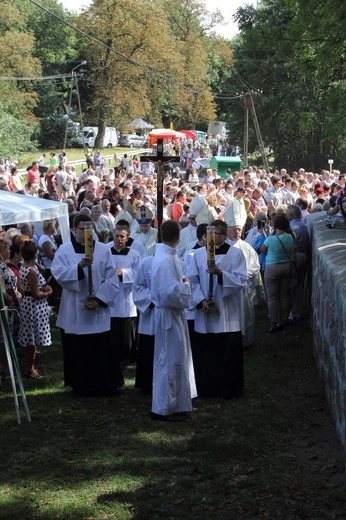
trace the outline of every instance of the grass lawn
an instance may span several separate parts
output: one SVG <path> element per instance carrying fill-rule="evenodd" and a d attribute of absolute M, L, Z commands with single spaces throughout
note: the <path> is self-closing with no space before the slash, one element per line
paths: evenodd
<path fill-rule="evenodd" d="M 55 152 L 58 156 L 61 150 L 45 150 L 41 149 L 36 152 L 24 153 L 19 159 L 19 168 L 25 168 L 30 165 L 31 165 L 33 161 L 37 161 L 40 156 L 44 153 L 46 153 L 45 165 L 49 165 L 50 152 Z M 106 157 L 113 158 L 114 153 L 121 154 L 127 153 L 128 156 L 139 155 L 138 149 L 125 147 L 116 147 L 114 148 L 107 148 L 101 149 L 102 154 Z M 70 149 L 66 149 L 67 157 L 69 163 L 75 161 L 82 160 L 86 159 L 82 148 L 72 148 Z M 114 165 L 113 164 L 111 159 L 110 166 Z M 86 164 L 85 162 L 84 166 L 85 168 Z"/>
<path fill-rule="evenodd" d="M 239 400 L 195 399 L 191 421 L 183 423 L 163 423 L 149 420 L 151 399 L 134 388 L 135 366 L 130 366 L 125 370 L 126 384 L 119 396 L 111 398 L 76 398 L 63 386 L 61 350 L 58 331 L 53 328 L 54 344 L 41 353 L 38 364 L 48 375 L 41 381 L 24 380 L 28 402 L 32 415 L 32 423 L 28 423 L 23 415 L 22 424 L 17 426 L 9 380 L 5 380 L 0 399 L 1 443 L 0 466 L 0 518 L 8 520 L 26 519 L 97 520 L 106 519 L 135 520 L 248 520 L 260 518 L 275 520 L 322 519 L 346 519 L 345 488 L 346 481 L 342 455 L 318 378 L 313 357 L 311 335 L 307 322 L 301 322 L 284 333 L 269 336 L 265 331 L 268 326 L 265 305 L 257 309 L 258 327 L 255 347 L 245 352 L 246 390 Z"/>

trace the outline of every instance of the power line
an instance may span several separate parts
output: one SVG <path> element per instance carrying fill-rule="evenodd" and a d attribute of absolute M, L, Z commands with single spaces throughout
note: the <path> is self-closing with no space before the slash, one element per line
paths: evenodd
<path fill-rule="evenodd" d="M 49 76 L 39 77 L 6 77 L 0 76 L 0 80 L 3 81 L 36 81 L 51 80 L 65 78 L 69 78 L 71 77 L 71 73 L 66 73 L 68 74 L 61 74 Z"/>
<path fill-rule="evenodd" d="M 182 85 L 171 80 L 167 77 L 153 69 L 136 61 L 110 46 L 101 40 L 87 33 L 81 29 L 62 18 L 60 16 L 39 4 L 34 0 L 28 0 L 33 4 L 40 9 L 44 11 L 77 32 L 78 32 L 88 39 L 104 47 L 110 51 L 116 54 L 122 58 L 126 61 L 137 67 L 138 67 L 147 72 L 149 72 L 159 77 L 164 80 L 169 80 L 171 84 L 183 89 L 195 95 L 202 95 L 212 97 L 218 99 L 220 97 L 211 93 L 212 92 L 199 91 L 185 85 Z"/>
<path fill-rule="evenodd" d="M 34 0 L 28 0 L 33 4 L 47 13 L 54 17 L 74 30 L 78 32 L 88 39 L 106 48 L 110 51 L 116 54 L 128 62 L 135 66 L 140 68 L 145 71 L 153 74 L 167 81 L 167 77 L 151 68 L 136 61 L 110 46 L 105 43 L 101 40 L 89 34 L 75 26 L 55 13 L 51 12 L 46 8 L 39 4 Z M 180 85 L 174 82 L 170 81 L 172 84 L 195 94 L 196 90 L 189 88 L 184 85 Z M 199 94 L 203 94 L 202 92 L 198 92 Z"/>
<path fill-rule="evenodd" d="M 236 77 L 235 79 L 237 79 L 239 84 L 244 88 L 247 90 L 254 90 L 254 89 L 241 75 L 235 67 L 231 70 L 233 71 Z"/>

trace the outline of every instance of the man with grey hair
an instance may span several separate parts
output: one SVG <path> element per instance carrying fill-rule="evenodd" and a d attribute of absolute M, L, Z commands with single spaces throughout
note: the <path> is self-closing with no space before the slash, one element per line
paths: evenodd
<path fill-rule="evenodd" d="M 310 242 L 308 229 L 302 220 L 302 214 L 300 206 L 296 204 L 287 206 L 287 215 L 290 222 L 290 225 L 296 237 L 295 242 L 297 275 L 297 284 L 293 287 L 291 287 L 292 311 L 292 319 L 298 321 L 302 319 L 303 315 L 304 285 L 305 285 L 308 263 L 310 255 Z"/>

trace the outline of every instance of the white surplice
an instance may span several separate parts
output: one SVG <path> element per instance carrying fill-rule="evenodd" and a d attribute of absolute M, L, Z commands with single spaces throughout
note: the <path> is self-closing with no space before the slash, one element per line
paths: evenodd
<path fill-rule="evenodd" d="M 154 307 L 152 306 L 151 285 L 151 275 L 153 256 L 149 256 L 142 259 L 138 269 L 135 274 L 133 285 L 133 300 L 139 312 L 139 316 L 138 333 L 153 336 L 155 332 Z"/>
<path fill-rule="evenodd" d="M 210 315 L 206 316 L 201 308 L 195 310 L 195 331 L 203 334 L 208 333 L 213 333 L 236 332 L 241 330 L 241 293 L 248 283 L 248 279 L 245 258 L 241 250 L 230 246 L 226 254 L 216 254 L 215 260 L 217 267 L 222 270 L 222 286 L 218 281 L 218 276 L 213 275 L 213 298 L 220 315 Z M 191 257 L 187 267 L 187 277 L 192 281 L 193 299 L 193 306 L 199 306 L 203 299 L 208 300 L 209 284 L 209 273 L 207 273 L 207 254 L 206 247 L 197 249 Z"/>
<path fill-rule="evenodd" d="M 119 318 L 126 317 L 133 317 L 137 316 L 137 310 L 133 301 L 132 288 L 135 273 L 139 266 L 141 261 L 140 254 L 134 250 L 126 248 L 125 250 L 128 254 L 112 254 L 112 261 L 114 268 L 114 276 L 119 278 L 116 272 L 117 267 L 122 269 L 122 275 L 121 282 L 119 279 L 119 291 L 117 297 L 111 305 L 111 318 L 115 317 Z M 110 248 L 111 254 L 112 252 L 112 248 Z"/>
<path fill-rule="evenodd" d="M 249 276 L 249 282 L 248 287 L 244 288 L 242 296 L 242 325 L 243 345 L 246 347 L 253 344 L 255 331 L 255 322 L 254 299 L 256 295 L 256 288 L 259 284 L 260 267 L 258 255 L 251 245 L 240 239 L 236 243 L 228 238 L 227 241 L 232 247 L 239 248 L 243 253 L 245 258 L 248 276 Z"/>
<path fill-rule="evenodd" d="M 107 305 L 107 307 L 100 306 L 97 310 L 90 311 L 84 308 L 85 300 L 89 296 L 88 277 L 88 267 L 83 268 L 84 279 L 79 279 L 78 272 L 78 264 L 85 254 L 75 252 L 71 241 L 60 246 L 55 254 L 51 269 L 53 275 L 63 289 L 56 325 L 69 334 L 94 334 L 110 330 L 110 306 L 114 301 L 119 290 L 118 278 L 113 276 L 114 270 L 110 251 L 105 244 L 96 241 L 92 267 L 92 274 L 94 295 Z"/>

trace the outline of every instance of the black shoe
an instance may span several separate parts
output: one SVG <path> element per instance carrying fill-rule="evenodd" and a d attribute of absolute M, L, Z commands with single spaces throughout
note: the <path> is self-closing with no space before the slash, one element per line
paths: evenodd
<path fill-rule="evenodd" d="M 191 420 L 191 417 L 188 412 L 180 412 L 170 415 L 168 420 L 171 422 L 180 422 L 187 421 Z"/>
<path fill-rule="evenodd" d="M 279 332 L 281 329 L 282 331 L 281 327 L 278 326 L 278 325 L 274 325 L 276 326 L 271 327 L 267 332 L 271 334 Z"/>
<path fill-rule="evenodd" d="M 157 414 L 153 412 L 151 412 L 150 416 L 152 420 L 167 421 L 168 421 L 170 416 L 166 416 L 159 414 Z"/>

